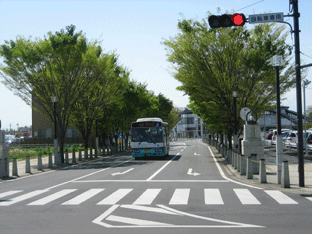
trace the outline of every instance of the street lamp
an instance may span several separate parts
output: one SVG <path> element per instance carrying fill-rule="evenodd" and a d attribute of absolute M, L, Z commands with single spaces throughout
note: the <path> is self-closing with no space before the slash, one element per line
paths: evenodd
<path fill-rule="evenodd" d="M 274 55 L 272 60 L 272 64 L 275 68 L 276 74 L 276 94 L 277 98 L 276 109 L 277 127 L 276 146 L 276 155 L 277 173 L 277 181 L 279 185 L 281 182 L 281 168 L 282 160 L 283 146 L 281 130 L 281 120 L 280 101 L 280 89 L 279 72 L 279 68 L 282 64 L 282 56 L 276 55 Z"/>
<path fill-rule="evenodd" d="M 234 144 L 235 148 L 234 146 L 236 153 L 238 148 L 238 143 L 237 128 L 238 128 L 237 123 L 237 106 L 236 102 L 237 96 L 237 91 L 233 91 L 233 95 L 234 109 Z"/>
<path fill-rule="evenodd" d="M 62 162 L 61 161 L 60 155 L 58 153 L 58 149 L 57 132 L 57 127 L 56 110 L 56 105 L 57 101 L 58 101 L 56 96 L 53 96 L 51 99 L 54 105 L 54 161 L 56 165 L 61 165 Z"/>

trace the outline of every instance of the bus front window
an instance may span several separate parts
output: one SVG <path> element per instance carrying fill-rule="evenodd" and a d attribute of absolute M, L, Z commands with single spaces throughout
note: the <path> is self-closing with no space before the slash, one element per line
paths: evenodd
<path fill-rule="evenodd" d="M 154 143 L 161 142 L 162 140 L 162 129 L 158 127 L 153 127 L 149 128 L 133 128 L 132 131 L 132 142 L 149 142 Z"/>

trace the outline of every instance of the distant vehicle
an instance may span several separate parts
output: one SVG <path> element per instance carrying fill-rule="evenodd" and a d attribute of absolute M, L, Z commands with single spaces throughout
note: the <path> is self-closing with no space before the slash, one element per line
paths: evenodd
<path fill-rule="evenodd" d="M 272 144 L 276 144 L 277 129 L 274 129 L 272 133 L 273 133 L 272 138 Z M 292 130 L 288 129 L 281 129 L 282 136 L 284 137 L 284 134 Z"/>
<path fill-rule="evenodd" d="M 147 157 L 158 157 L 167 156 L 169 153 L 169 134 L 168 123 L 164 122 L 161 118 L 141 118 L 131 124 L 131 132 L 132 156 L 136 159 Z"/>
<path fill-rule="evenodd" d="M 10 145 L 14 145 L 21 144 L 19 143 L 23 140 L 20 138 L 15 138 L 15 136 L 13 135 L 6 135 L 5 138 L 5 143 L 9 144 Z"/>
<path fill-rule="evenodd" d="M 295 148 L 297 148 L 298 140 L 298 132 L 296 131 L 289 131 L 286 137 L 285 145 L 288 146 Z M 307 142 L 307 144 L 312 144 L 312 131 L 307 130 L 306 134 L 306 136 L 304 131 L 303 133 L 303 140 Z"/>

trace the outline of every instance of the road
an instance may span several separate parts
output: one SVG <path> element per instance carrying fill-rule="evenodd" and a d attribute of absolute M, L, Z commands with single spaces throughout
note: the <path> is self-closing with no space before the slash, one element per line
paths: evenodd
<path fill-rule="evenodd" d="M 233 180 L 226 174 L 208 146 L 197 139 L 171 142 L 171 148 L 170 155 L 164 160 L 135 160 L 129 155 L 109 156 L 85 163 L 28 177 L 24 177 L 0 183 L 0 233 L 106 233 L 189 233 L 193 232 L 202 233 L 311 233 L 312 201 L 312 196 L 307 196 L 256 187 Z"/>

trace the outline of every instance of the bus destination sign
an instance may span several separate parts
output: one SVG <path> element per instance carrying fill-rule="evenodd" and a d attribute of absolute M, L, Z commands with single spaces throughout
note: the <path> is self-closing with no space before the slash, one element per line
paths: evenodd
<path fill-rule="evenodd" d="M 133 124 L 132 122 L 132 127 L 157 127 L 161 126 L 160 122 L 134 122 Z"/>

